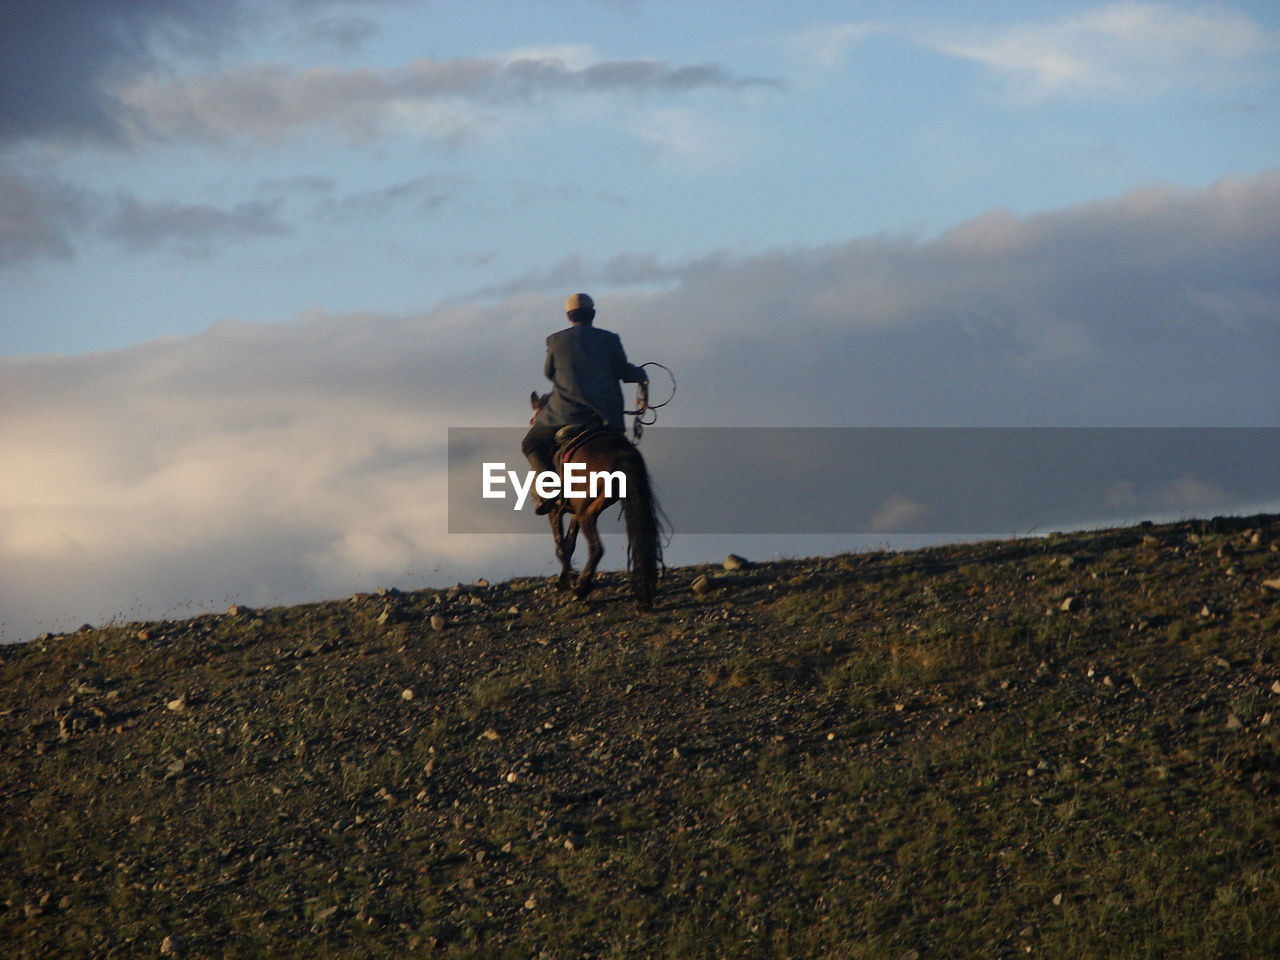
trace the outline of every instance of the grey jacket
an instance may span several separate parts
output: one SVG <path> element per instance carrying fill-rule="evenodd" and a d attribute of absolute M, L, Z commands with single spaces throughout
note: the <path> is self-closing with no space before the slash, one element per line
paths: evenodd
<path fill-rule="evenodd" d="M 592 422 L 598 415 L 606 426 L 619 431 L 625 430 L 622 393 L 618 381 L 634 383 L 648 379 L 643 369 L 628 362 L 619 336 L 586 323 L 577 323 L 548 337 L 544 373 L 553 383 L 551 397 L 536 418 L 537 425 L 550 426 Z"/>

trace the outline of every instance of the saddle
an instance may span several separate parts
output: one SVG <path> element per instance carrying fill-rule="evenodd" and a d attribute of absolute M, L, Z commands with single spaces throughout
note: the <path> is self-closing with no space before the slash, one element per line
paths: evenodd
<path fill-rule="evenodd" d="M 569 424 L 559 428 L 554 436 L 555 446 L 553 461 L 556 469 L 560 470 L 565 460 L 570 458 L 584 443 L 597 436 L 609 432 L 607 428 L 596 424 Z"/>

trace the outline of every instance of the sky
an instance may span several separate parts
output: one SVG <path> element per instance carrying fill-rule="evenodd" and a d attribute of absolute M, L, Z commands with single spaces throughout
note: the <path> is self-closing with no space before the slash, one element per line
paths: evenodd
<path fill-rule="evenodd" d="M 668 427 L 1280 427 L 1280 7 L 1270 2 L 761 2 L 290 0 L 90 0 L 68 5 L 15 0 L 0 22 L 0 638 L 11 641 L 75 626 L 334 597 L 383 585 L 405 588 L 554 571 L 549 543 L 532 536 L 449 535 L 446 521 L 448 428 L 524 425 L 529 390 L 542 388 L 543 338 L 563 324 L 563 298 L 587 290 L 635 362 L 662 361 L 678 376 L 678 394 L 652 431 Z M 680 536 L 667 547 L 672 562 L 715 561 L 726 552 L 803 555 L 857 547 L 852 536 L 768 538 Z M 1134 510 L 1230 509 L 1166 498 Z"/>

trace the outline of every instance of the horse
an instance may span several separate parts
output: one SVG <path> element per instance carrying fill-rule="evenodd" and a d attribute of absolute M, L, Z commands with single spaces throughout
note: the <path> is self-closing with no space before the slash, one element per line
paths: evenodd
<path fill-rule="evenodd" d="M 595 473 L 622 473 L 625 478 L 625 497 L 615 496 L 613 485 L 601 485 L 594 493 L 588 485 L 585 495 L 571 497 L 563 494 L 549 515 L 557 556 L 563 566 L 556 585 L 559 590 L 572 588 L 578 599 L 585 599 L 592 589 L 596 570 L 605 551 L 596 526 L 600 514 L 612 504 L 621 501 L 628 539 L 628 566 L 631 591 L 637 609 L 642 612 L 651 611 L 657 588 L 658 568 L 662 561 L 660 509 L 654 494 L 645 462 L 639 451 L 622 433 L 602 428 L 588 431 L 581 443 L 568 443 L 564 460 L 557 454 L 557 465 L 563 481 L 565 463 L 583 464 L 586 478 Z M 572 560 L 579 530 L 589 545 L 587 560 L 574 582 Z M 533 392 L 529 398 L 534 411 L 531 425 L 551 395 Z M 569 518 L 567 530 L 564 525 L 566 514 Z"/>

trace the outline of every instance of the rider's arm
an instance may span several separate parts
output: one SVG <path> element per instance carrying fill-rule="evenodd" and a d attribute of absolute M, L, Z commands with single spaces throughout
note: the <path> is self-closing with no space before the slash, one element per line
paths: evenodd
<path fill-rule="evenodd" d="M 616 338 L 616 345 L 615 368 L 618 377 L 621 381 L 629 383 L 647 383 L 647 375 L 642 367 L 634 365 L 628 362 L 620 338 Z"/>

